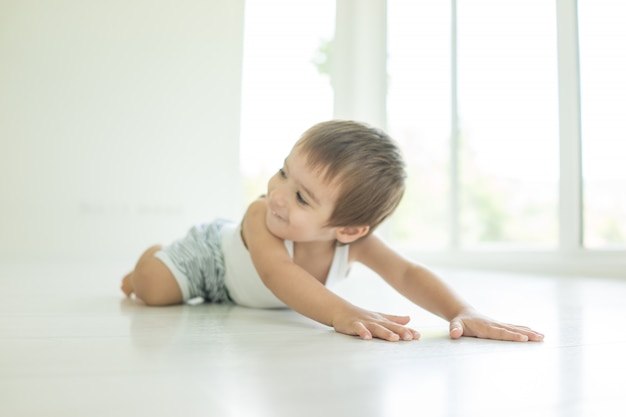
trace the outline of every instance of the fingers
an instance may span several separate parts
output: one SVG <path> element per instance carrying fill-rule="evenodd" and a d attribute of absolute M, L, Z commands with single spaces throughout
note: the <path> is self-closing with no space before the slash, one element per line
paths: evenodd
<path fill-rule="evenodd" d="M 371 324 L 370 326 L 372 330 L 373 335 L 377 338 L 384 340 L 391 341 L 396 341 L 400 340 L 400 336 L 395 332 L 379 324 Z"/>
<path fill-rule="evenodd" d="M 454 320 L 450 322 L 450 337 L 453 339 L 457 339 L 463 336 L 464 330 L 463 326 L 462 321 L 458 320 Z"/>
<path fill-rule="evenodd" d="M 376 338 L 388 341 L 411 340 L 416 340 L 420 338 L 420 334 L 416 330 L 404 327 L 410 320 L 410 316 L 398 316 L 373 312 L 357 308 L 352 308 L 347 315 L 339 315 L 332 325 L 337 332 L 352 335 L 356 335 L 365 340 Z"/>
<path fill-rule="evenodd" d="M 464 323 L 461 319 L 455 319 L 450 322 L 450 335 L 452 339 L 457 339 L 463 336 L 470 336 L 487 339 L 522 342 L 531 341 L 543 341 L 544 335 L 527 327 L 480 320 L 477 322 Z"/>
<path fill-rule="evenodd" d="M 489 336 L 486 338 L 507 341 L 512 341 L 525 342 L 529 340 L 528 336 L 515 330 L 511 330 L 506 328 L 498 327 L 492 327 Z"/>
<path fill-rule="evenodd" d="M 381 323 L 369 322 L 355 322 L 354 326 L 356 334 L 364 340 L 369 340 L 373 338 L 376 338 L 392 342 L 402 340 L 407 341 L 419 339 L 420 335 L 416 330 L 404 327 L 404 326 L 386 322 Z"/>
<path fill-rule="evenodd" d="M 409 328 L 407 329 L 410 331 L 412 338 L 407 340 L 418 340 L 421 336 L 421 334 L 416 330 Z M 406 340 L 408 339 L 403 339 Z"/>
<path fill-rule="evenodd" d="M 524 342 L 529 341 L 543 341 L 544 335 L 529 328 L 524 326 L 520 326 L 505 324 L 501 325 L 494 325 L 490 326 L 489 333 L 485 338 L 493 339 Z"/>
<path fill-rule="evenodd" d="M 543 334 L 533 330 L 525 326 L 508 325 L 510 331 L 526 336 L 526 341 L 539 341 L 543 340 L 544 336 Z"/>
<path fill-rule="evenodd" d="M 361 339 L 366 340 L 371 340 L 372 338 L 372 334 L 363 323 L 359 322 L 355 322 L 355 329 L 356 333 Z"/>
<path fill-rule="evenodd" d="M 409 323 L 411 319 L 410 316 L 400 316 L 385 314 L 381 314 L 383 317 L 392 322 L 399 325 L 394 327 L 394 332 L 398 335 L 400 339 L 405 340 L 416 340 L 420 338 L 420 333 L 413 329 L 405 327 L 404 326 Z"/>
<path fill-rule="evenodd" d="M 524 335 L 527 336 L 529 341 L 539 341 L 543 340 L 544 336 L 542 333 L 535 331 L 528 327 L 524 326 L 515 325 L 507 324 L 512 330 Z"/>

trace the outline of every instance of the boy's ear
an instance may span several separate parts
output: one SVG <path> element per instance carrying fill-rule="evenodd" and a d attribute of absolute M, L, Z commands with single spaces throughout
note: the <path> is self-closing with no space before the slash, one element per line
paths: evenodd
<path fill-rule="evenodd" d="M 351 243 L 364 236 L 368 234 L 370 227 L 368 226 L 352 226 L 350 227 L 341 227 L 336 230 L 336 239 L 342 243 L 346 244 Z"/>

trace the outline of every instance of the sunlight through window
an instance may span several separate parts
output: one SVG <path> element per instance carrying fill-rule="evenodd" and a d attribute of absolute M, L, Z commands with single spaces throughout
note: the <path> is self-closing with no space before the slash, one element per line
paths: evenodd
<path fill-rule="evenodd" d="M 291 147 L 304 131 L 314 124 L 332 118 L 333 108 L 333 94 L 328 74 L 328 47 L 334 33 L 335 2 L 329 0 L 275 1 L 247 0 L 245 5 L 244 55 L 243 70 L 240 163 L 246 187 L 246 198 L 251 199 L 265 192 L 267 180 L 281 166 Z"/>
<path fill-rule="evenodd" d="M 542 0 L 506 1 L 458 1 L 458 67 L 461 200 L 460 215 L 462 246 L 467 248 L 538 247 L 556 247 L 558 236 L 557 222 L 559 157 L 556 19 L 554 4 Z"/>
<path fill-rule="evenodd" d="M 626 19 L 626 3 L 608 0 L 595 0 L 591 1 L 579 0 L 579 32 L 581 75 L 581 123 L 582 133 L 584 192 L 584 243 L 587 248 L 604 249 L 626 246 L 626 137 L 624 129 L 624 118 L 626 111 L 626 84 L 623 79 L 626 72 L 626 27 L 623 23 Z"/>
<path fill-rule="evenodd" d="M 450 3 L 434 0 L 417 2 L 403 0 L 388 2 L 388 68 L 389 80 L 387 106 L 388 131 L 400 144 L 407 162 L 408 184 L 403 201 L 390 221 L 389 235 L 397 243 L 426 249 L 443 248 L 448 244 L 449 195 L 450 83 Z"/>

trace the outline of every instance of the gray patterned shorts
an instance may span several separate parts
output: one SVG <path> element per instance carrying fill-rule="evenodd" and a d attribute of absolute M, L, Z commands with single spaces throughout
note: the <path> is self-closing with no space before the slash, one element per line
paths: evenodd
<path fill-rule="evenodd" d="M 168 267 L 178 282 L 185 302 L 200 297 L 208 302 L 219 303 L 232 303 L 224 282 L 225 268 L 224 258 L 221 246 L 221 230 L 224 225 L 231 222 L 227 220 L 219 219 L 211 223 L 196 225 L 189 230 L 186 236 L 164 247 L 154 255 Z"/>

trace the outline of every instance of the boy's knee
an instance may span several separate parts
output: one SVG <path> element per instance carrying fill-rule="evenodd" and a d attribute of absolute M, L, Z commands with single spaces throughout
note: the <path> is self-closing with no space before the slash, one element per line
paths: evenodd
<path fill-rule="evenodd" d="M 177 295 L 172 292 L 177 288 L 172 288 L 170 278 L 164 275 L 163 266 L 155 264 L 158 260 L 154 259 L 150 262 L 144 262 L 135 269 L 133 280 L 134 288 L 134 292 L 137 298 L 141 299 L 146 305 L 155 306 L 161 306 L 179 303 Z"/>
<path fill-rule="evenodd" d="M 155 300 L 155 292 L 153 286 L 151 282 L 149 270 L 146 269 L 144 265 L 138 265 L 133 274 L 133 279 L 134 291 L 137 298 L 141 299 L 144 303 L 148 305 L 152 305 Z"/>

